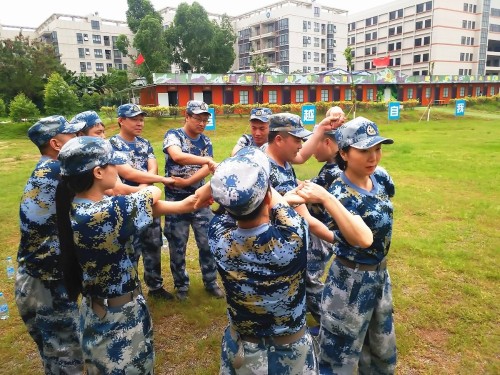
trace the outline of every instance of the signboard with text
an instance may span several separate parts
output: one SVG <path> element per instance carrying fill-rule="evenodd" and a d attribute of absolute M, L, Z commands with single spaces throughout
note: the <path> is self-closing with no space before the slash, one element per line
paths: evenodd
<path fill-rule="evenodd" d="M 398 102 L 389 102 L 388 105 L 388 119 L 391 120 L 399 120 L 400 118 L 400 103 Z"/>
<path fill-rule="evenodd" d="M 461 99 L 462 100 L 456 100 L 455 103 L 455 116 L 464 116 L 465 112 L 466 105 L 466 101 Z"/>
<path fill-rule="evenodd" d="M 216 120 L 215 109 L 213 108 L 208 108 L 208 110 L 211 115 L 210 117 L 209 115 L 209 120 L 207 124 L 206 125 L 205 130 L 215 130 L 216 128 Z"/>
<path fill-rule="evenodd" d="M 302 121 L 304 125 L 314 125 L 316 122 L 316 106 L 314 105 L 306 105 L 302 106 Z"/>

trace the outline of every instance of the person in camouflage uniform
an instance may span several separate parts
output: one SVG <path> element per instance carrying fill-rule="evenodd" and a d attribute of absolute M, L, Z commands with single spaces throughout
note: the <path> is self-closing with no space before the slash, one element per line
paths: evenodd
<path fill-rule="evenodd" d="M 71 123 L 76 122 L 85 122 L 85 127 L 80 131 L 78 135 L 94 136 L 97 137 L 105 138 L 105 128 L 104 124 L 97 113 L 94 111 L 87 111 L 81 112 L 74 116 L 70 121 Z"/>
<path fill-rule="evenodd" d="M 239 150 L 244 147 L 252 146 L 259 147 L 263 146 L 268 141 L 269 129 L 269 116 L 272 115 L 272 111 L 269 108 L 261 107 L 257 108 L 253 108 L 250 113 L 250 124 L 251 134 L 243 134 L 238 140 L 232 151 L 231 155 L 233 155 Z"/>
<path fill-rule="evenodd" d="M 238 151 L 236 155 L 225 160 L 218 166 L 210 182 L 200 189 L 203 193 L 197 192 L 201 200 L 209 195 L 227 211 L 215 216 L 209 226 L 209 243 L 227 294 L 229 326 L 225 330 L 222 341 L 220 374 L 288 374 L 292 375 L 317 374 L 317 364 L 311 337 L 305 326 L 305 273 L 308 236 L 307 223 L 286 202 L 284 198 L 271 187 L 269 182 L 270 164 L 265 154 L 255 147 L 247 147 Z"/>
<path fill-rule="evenodd" d="M 195 192 L 204 182 L 204 178 L 215 169 L 216 164 L 213 160 L 213 148 L 210 139 L 203 133 L 210 115 L 207 104 L 200 101 L 192 100 L 187 103 L 184 127 L 168 130 L 165 135 L 163 145 L 166 160 L 165 167 L 165 176 L 174 178 L 175 182 L 174 186 L 165 188 L 165 196 L 167 201 L 178 201 Z M 204 285 L 207 292 L 217 298 L 221 298 L 225 295 L 216 283 L 216 264 L 208 246 L 207 231 L 209 222 L 213 215 L 208 207 L 198 209 L 194 213 L 166 216 L 164 233 L 169 244 L 170 258 L 170 266 L 178 300 L 184 300 L 188 298 L 189 282 L 189 276 L 186 269 L 186 253 L 190 227 L 192 227 L 199 253 L 199 261 Z"/>
<path fill-rule="evenodd" d="M 158 200 L 162 192 L 156 187 L 150 186 L 130 195 L 106 197 L 105 192 L 114 187 L 118 174 L 116 166 L 126 162 L 126 158 L 114 151 L 108 141 L 95 137 L 82 136 L 69 141 L 61 150 L 58 157 L 61 163 L 62 180 L 56 193 L 57 221 L 61 246 L 61 260 L 65 284 L 71 299 L 76 300 L 79 295 L 83 295 L 80 311 L 80 321 L 81 341 L 87 374 L 153 374 L 154 358 L 152 319 L 141 291 L 132 245 L 135 234 L 150 225 L 154 217 L 173 212 L 185 212 L 193 210 L 197 198 L 192 196 L 181 202 L 172 203 Z"/>
<path fill-rule="evenodd" d="M 320 306 L 322 293 L 324 285 L 322 279 L 326 266 L 332 255 L 332 244 L 319 238 L 311 233 L 308 251 L 308 259 L 306 277 L 306 296 L 307 308 L 313 317 L 319 324 L 320 320 Z M 334 126 L 334 130 L 328 130 L 324 132 L 323 138 L 318 145 L 313 155 L 317 161 L 326 163 L 321 168 L 317 176 L 311 179 L 311 181 L 321 186 L 327 190 L 336 178 L 338 178 L 341 172 L 335 161 L 335 156 L 338 150 L 335 138 L 335 129 L 341 126 L 345 122 L 344 112 L 340 107 L 336 106 L 329 109 L 326 113 L 326 117 L 333 116 Z M 312 216 L 325 224 L 328 220 L 328 214 L 321 205 L 315 204 L 309 204 L 307 207 Z M 319 326 L 310 328 L 312 335 L 317 335 L 319 331 Z M 315 125 L 314 132 L 319 128 Z"/>
<path fill-rule="evenodd" d="M 393 144 L 393 139 L 381 137 L 375 123 L 363 117 L 359 117 L 339 127 L 335 134 L 339 150 L 336 156 L 336 162 L 343 172 L 330 187 L 329 192 L 340 201 L 347 210 L 365 225 L 370 232 L 372 240 L 364 240 L 362 235 L 348 237 L 342 230 L 339 222 L 333 215 L 333 211 L 327 209 L 334 219 L 327 225 L 333 229 L 337 240 L 333 248 L 336 257 L 329 270 L 324 289 L 321 308 L 321 325 L 319 334 L 320 354 L 320 372 L 326 374 L 351 374 L 357 367 L 360 374 L 394 374 L 397 356 L 396 349 L 391 284 L 386 258 L 391 242 L 393 215 L 393 207 L 390 199 L 395 193 L 394 183 L 388 173 L 378 165 L 381 157 L 381 144 Z"/>
<path fill-rule="evenodd" d="M 135 186 L 142 184 L 151 184 L 157 182 L 168 184 L 170 180 L 158 175 L 158 164 L 151 143 L 140 136 L 144 126 L 144 118 L 146 114 L 140 107 L 134 104 L 129 103 L 118 106 L 117 113 L 120 132 L 109 140 L 114 149 L 126 155 L 128 160 L 126 168 L 122 166 L 118 167 L 119 174 L 125 184 Z M 148 296 L 168 300 L 173 299 L 173 295 L 163 288 L 163 279 L 161 275 L 161 248 L 163 244 L 161 229 L 161 218 L 155 218 L 152 224 L 148 226 L 134 238 L 134 245 L 136 262 L 142 254 L 144 269 L 144 280 L 149 289 Z"/>
<path fill-rule="evenodd" d="M 19 265 L 15 285 L 15 296 L 20 315 L 37 346 L 44 365 L 45 374 L 81 374 L 83 370 L 82 352 L 78 337 L 77 321 L 78 305 L 69 299 L 67 291 L 63 283 L 59 263 L 60 246 L 57 235 L 55 195 L 60 178 L 60 165 L 57 156 L 62 146 L 86 125 L 82 123 L 69 124 L 64 117 L 56 115 L 41 119 L 28 130 L 28 135 L 31 140 L 40 150 L 41 156 L 25 187 L 20 204 L 20 227 L 21 235 L 17 258 Z"/>

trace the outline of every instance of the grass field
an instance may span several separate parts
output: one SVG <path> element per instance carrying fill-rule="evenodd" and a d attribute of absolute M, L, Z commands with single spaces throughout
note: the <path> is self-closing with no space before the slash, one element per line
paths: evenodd
<path fill-rule="evenodd" d="M 454 118 L 452 108 L 433 109 L 430 122 L 419 122 L 422 111 L 403 111 L 401 121 L 388 123 L 386 113 L 357 113 L 377 121 L 383 135 L 394 138 L 395 145 L 385 146 L 381 164 L 390 172 L 396 184 L 394 236 L 389 256 L 389 267 L 392 277 L 399 359 L 397 374 L 500 374 L 500 289 L 499 285 L 500 211 L 500 119 L 499 113 L 468 111 L 465 118 Z M 226 323 L 225 302 L 211 298 L 204 292 L 194 242 L 189 242 L 188 265 L 192 284 L 188 302 L 150 303 L 154 321 L 157 374 L 218 374 L 221 333 Z M 0 124 L 0 227 L 0 259 L 16 255 L 18 242 L 18 206 L 23 187 L 38 158 L 37 150 L 25 135 L 30 124 Z M 0 289 L 8 299 L 11 318 L 0 322 L 0 374 L 43 374 L 42 367 L 36 348 L 17 313 L 13 293 L 14 283 L 6 279 L 4 262 L 0 269 Z M 217 130 L 209 133 L 214 145 L 215 157 L 218 162 L 228 156 L 239 135 L 248 130 L 245 117 L 217 118 Z M 144 136 L 152 141 L 162 172 L 165 159 L 160 151 L 163 135 L 168 128 L 181 126 L 182 118 L 161 120 L 147 119 Z M 310 178 L 318 172 L 320 166 L 314 159 L 296 168 L 298 178 Z M 163 273 L 167 289 L 172 290 L 172 282 L 168 264 L 168 253 L 163 253 Z M 107 136 L 117 133 L 117 126 L 110 122 L 107 127 Z"/>

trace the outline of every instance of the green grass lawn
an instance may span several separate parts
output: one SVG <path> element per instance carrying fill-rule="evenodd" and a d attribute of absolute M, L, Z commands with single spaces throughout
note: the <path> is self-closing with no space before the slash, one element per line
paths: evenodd
<path fill-rule="evenodd" d="M 383 135 L 395 139 L 394 145 L 385 146 L 381 163 L 391 174 L 396 184 L 394 236 L 389 256 L 389 267 L 392 279 L 399 356 L 397 374 L 500 374 L 499 270 L 500 226 L 500 114 L 468 111 L 465 118 L 453 118 L 453 108 L 432 109 L 431 122 L 420 121 L 421 110 L 403 111 L 401 121 L 388 123 L 386 113 L 356 113 L 376 121 Z M 218 374 L 221 334 L 226 323 L 225 302 L 211 298 L 204 292 L 194 241 L 190 240 L 187 261 L 192 283 L 189 300 L 184 302 L 150 302 L 154 322 L 157 374 Z M 30 124 L 0 124 L 0 224 L 3 229 L 0 233 L 0 259 L 16 255 L 18 242 L 18 204 L 24 185 L 38 158 L 38 151 L 25 135 Z M 14 283 L 6 279 L 4 261 L 0 270 L 0 289 L 8 299 L 11 318 L 0 322 L 0 361 L 2 374 L 43 374 L 38 353 L 17 312 L 13 294 Z M 248 129 L 246 118 L 218 116 L 217 130 L 208 133 L 214 144 L 215 159 L 219 161 L 228 156 L 238 137 Z M 166 129 L 182 126 L 182 119 L 150 119 L 146 123 L 144 136 L 152 141 L 162 171 L 165 162 L 160 148 Z M 321 167 L 314 159 L 295 168 L 300 179 L 313 177 Z M 168 262 L 168 253 L 163 253 L 163 273 L 167 289 L 172 290 L 172 283 Z M 106 129 L 109 137 L 117 132 L 117 126 L 110 121 Z"/>

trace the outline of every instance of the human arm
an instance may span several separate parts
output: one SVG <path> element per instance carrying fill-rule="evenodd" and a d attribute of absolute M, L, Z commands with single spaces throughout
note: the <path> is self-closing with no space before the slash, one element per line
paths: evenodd
<path fill-rule="evenodd" d="M 149 158 L 147 164 L 147 169 L 148 173 L 155 174 L 153 175 L 158 175 L 158 163 L 156 159 L 157 158 Z"/>
<path fill-rule="evenodd" d="M 182 165 L 207 165 L 211 171 L 214 171 L 217 165 L 211 157 L 194 155 L 192 154 L 183 152 L 179 146 L 175 145 L 172 145 L 164 150 L 175 163 Z"/>
<path fill-rule="evenodd" d="M 319 185 L 306 181 L 301 189 L 297 190 L 297 194 L 305 199 L 309 203 L 319 203 L 323 205 L 326 210 L 335 221 L 345 239 L 350 245 L 365 248 L 369 247 L 373 242 L 373 234 L 371 230 L 362 219 L 359 215 L 354 215 L 350 212 L 331 194 Z"/>
<path fill-rule="evenodd" d="M 195 210 L 195 205 L 198 199 L 197 195 L 191 195 L 186 198 L 180 201 L 172 201 L 158 200 L 153 206 L 153 217 L 159 217 L 168 214 L 179 214 L 191 212 Z"/>
<path fill-rule="evenodd" d="M 202 180 L 207 176 L 210 174 L 210 169 L 209 171 L 208 165 L 204 165 L 199 169 L 192 175 L 186 178 L 184 178 L 173 176 L 172 178 L 174 182 L 173 185 L 176 187 L 181 188 L 185 188 L 189 186 L 193 185 Z"/>
<path fill-rule="evenodd" d="M 322 139 L 323 139 L 324 133 L 326 131 L 334 129 L 335 123 L 336 118 L 330 115 L 324 119 L 320 122 L 315 130 L 309 137 L 306 142 L 303 143 L 302 147 L 294 158 L 291 162 L 294 164 L 302 164 L 306 162 L 313 154 Z"/>
<path fill-rule="evenodd" d="M 169 185 L 173 183 L 173 179 L 162 176 L 148 172 L 138 170 L 127 164 L 122 165 L 117 165 L 117 170 L 120 177 L 124 179 L 129 181 L 133 181 L 140 184 L 145 184 L 162 183 L 165 185 Z M 149 161 L 148 166 L 149 168 Z"/>

